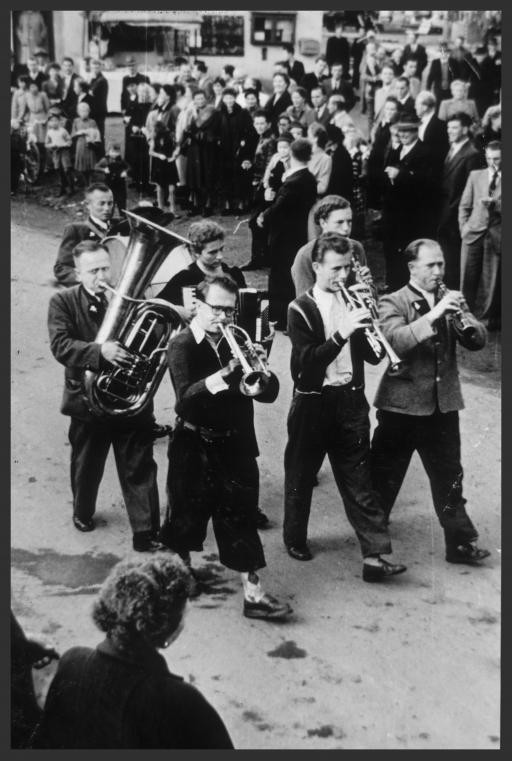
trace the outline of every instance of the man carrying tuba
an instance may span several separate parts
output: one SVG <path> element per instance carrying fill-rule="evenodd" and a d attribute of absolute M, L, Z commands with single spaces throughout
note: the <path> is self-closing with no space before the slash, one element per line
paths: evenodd
<path fill-rule="evenodd" d="M 221 564 L 241 574 L 244 591 L 243 613 L 247 617 L 267 620 L 282 619 L 291 612 L 290 607 L 262 590 L 257 572 L 265 566 L 265 557 L 257 529 L 258 480 L 257 457 L 259 453 L 254 428 L 253 396 L 257 401 L 271 403 L 276 399 L 279 389 L 278 378 L 269 371 L 259 393 L 248 395 L 243 391 L 241 359 L 235 356 L 223 334 L 228 324 L 233 322 L 238 296 L 237 284 L 227 275 L 221 274 L 201 283 L 197 288 L 197 312 L 188 328 L 171 340 L 168 353 L 168 363 L 176 397 L 176 425 L 169 449 L 168 494 L 168 511 L 159 539 L 191 565 L 190 551 L 202 551 L 208 523 L 212 519 Z"/>
<path fill-rule="evenodd" d="M 133 548 L 138 551 L 155 551 L 164 548 L 154 540 L 159 527 L 159 503 L 156 477 L 157 467 L 153 459 L 152 429 L 153 425 L 152 404 L 142 413 L 127 419 L 104 419 L 92 416 L 84 399 L 83 375 L 86 370 L 95 372 L 110 367 L 127 367 L 130 363 L 130 354 L 116 341 L 95 342 L 95 338 L 106 312 L 107 300 L 102 283 L 110 280 L 110 255 L 100 242 L 85 240 L 74 248 L 73 254 L 78 284 L 54 294 L 50 301 L 48 319 L 51 351 L 56 359 L 65 366 L 65 385 L 61 413 L 70 416 L 69 440 L 71 445 L 71 484 L 73 496 L 73 524 L 78 531 L 87 532 L 95 529 L 94 517 L 97 495 L 109 449 L 113 446 L 120 483 L 133 534 Z"/>

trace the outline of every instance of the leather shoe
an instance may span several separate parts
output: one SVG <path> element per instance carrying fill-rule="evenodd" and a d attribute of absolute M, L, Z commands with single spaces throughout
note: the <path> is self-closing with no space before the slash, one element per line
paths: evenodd
<path fill-rule="evenodd" d="M 152 435 L 153 439 L 161 438 L 167 436 L 171 434 L 173 429 L 171 425 L 160 425 L 155 423 L 152 428 Z"/>
<path fill-rule="evenodd" d="M 288 554 L 294 559 L 300 561 L 307 561 L 312 560 L 313 556 L 307 545 L 302 546 L 300 547 L 291 545 L 286 547 Z"/>
<path fill-rule="evenodd" d="M 256 515 L 256 525 L 257 529 L 265 529 L 270 526 L 270 522 L 268 517 L 264 514 L 262 510 L 258 508 Z"/>
<path fill-rule="evenodd" d="M 405 565 L 391 563 L 379 557 L 379 565 L 371 565 L 367 563 L 363 563 L 363 580 L 367 582 L 378 582 L 388 577 L 402 573 L 407 570 Z"/>
<path fill-rule="evenodd" d="M 91 519 L 84 521 L 81 520 L 75 516 L 73 516 L 73 524 L 75 528 L 82 532 L 89 532 L 95 530 L 95 522 Z"/>
<path fill-rule="evenodd" d="M 244 599 L 243 616 L 250 618 L 257 618 L 265 620 L 276 620 L 284 618 L 292 613 L 292 608 L 286 603 L 280 602 L 275 598 L 268 594 L 264 594 L 261 600 L 257 602 L 252 602 Z"/>
<path fill-rule="evenodd" d="M 490 551 L 478 548 L 477 546 L 471 543 L 467 543 L 453 547 L 447 548 L 446 555 L 446 562 L 462 564 L 477 565 L 482 560 L 490 556 Z"/>
<path fill-rule="evenodd" d="M 169 548 L 154 539 L 151 532 L 138 532 L 133 535 L 133 550 L 140 552 L 169 552 Z"/>

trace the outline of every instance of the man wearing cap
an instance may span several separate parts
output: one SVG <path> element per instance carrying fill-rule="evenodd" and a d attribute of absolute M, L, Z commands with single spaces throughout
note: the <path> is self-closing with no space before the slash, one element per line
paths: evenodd
<path fill-rule="evenodd" d="M 389 152 L 384 169 L 385 178 L 384 182 L 382 220 L 384 253 L 386 262 L 386 284 L 391 292 L 405 285 L 408 279 L 407 269 L 402 256 L 404 249 L 412 239 L 424 236 L 430 231 L 431 222 L 425 214 L 425 209 L 432 191 L 431 166 L 427 150 L 418 138 L 418 124 L 411 121 L 400 121 L 397 126 L 400 146 Z"/>
<path fill-rule="evenodd" d="M 129 56 L 126 60 L 126 66 L 128 67 L 129 73 L 123 77 L 122 81 L 121 104 L 121 111 L 125 111 L 126 105 L 125 101 L 128 95 L 128 85 L 131 81 L 138 85 L 144 83 L 150 83 L 149 77 L 138 72 L 136 60 L 133 56 Z"/>

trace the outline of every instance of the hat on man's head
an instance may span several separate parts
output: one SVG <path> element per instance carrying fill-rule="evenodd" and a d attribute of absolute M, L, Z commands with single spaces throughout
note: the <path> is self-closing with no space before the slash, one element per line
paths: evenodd
<path fill-rule="evenodd" d="M 48 58 L 48 54 L 47 51 L 41 48 L 39 48 L 35 50 L 34 55 L 35 57 L 39 57 L 40 56 Z"/>
<path fill-rule="evenodd" d="M 136 60 L 134 56 L 128 56 L 126 59 L 126 65 L 129 65 L 136 64 Z"/>
<path fill-rule="evenodd" d="M 407 121 L 399 121 L 396 126 L 398 131 L 402 131 L 417 132 L 419 127 L 419 122 Z"/>

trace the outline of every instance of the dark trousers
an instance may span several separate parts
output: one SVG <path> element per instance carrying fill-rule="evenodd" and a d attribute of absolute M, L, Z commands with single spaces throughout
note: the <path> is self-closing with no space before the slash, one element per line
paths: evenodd
<path fill-rule="evenodd" d="M 94 514 L 97 496 L 109 448 L 113 447 L 117 470 L 125 504 L 133 533 L 149 531 L 157 532 L 160 524 L 157 479 L 157 466 L 153 458 L 153 443 L 150 425 L 127 428 L 70 418 L 69 439 L 71 446 L 71 480 L 74 516 L 83 521 L 89 521 Z"/>
<path fill-rule="evenodd" d="M 286 546 L 303 546 L 306 542 L 314 479 L 326 453 L 329 458 L 338 489 L 343 501 L 347 517 L 355 531 L 364 556 L 391 552 L 391 545 L 386 524 L 386 518 L 371 487 L 369 455 L 369 406 L 362 388 L 344 387 L 324 387 L 320 395 L 295 393 L 288 416 L 288 441 L 285 452 L 285 510 L 283 536 Z"/>
<path fill-rule="evenodd" d="M 191 551 L 202 551 L 208 524 L 211 517 L 221 563 L 230 569 L 241 572 L 254 571 L 266 565 L 263 550 L 256 526 L 259 482 L 259 474 L 256 458 L 243 452 L 243 442 L 228 438 L 205 441 L 198 432 L 177 426 L 169 446 L 169 468 L 167 480 L 168 505 L 166 518 L 160 534 L 160 540 L 176 552 L 181 554 Z"/>
<path fill-rule="evenodd" d="M 259 227 L 256 221 L 260 213 L 269 207 L 270 203 L 265 201 L 264 196 L 263 187 L 261 186 L 256 190 L 254 200 L 254 210 L 250 218 L 249 225 L 252 234 L 251 245 L 251 262 L 256 263 L 261 266 L 268 266 L 269 260 L 268 235 L 268 228 L 264 227 Z"/>
<path fill-rule="evenodd" d="M 406 474 L 413 452 L 417 451 L 429 478 L 435 511 L 444 530 L 447 547 L 477 539 L 477 532 L 465 510 L 465 500 L 462 495 L 462 484 L 463 472 L 460 460 L 460 439 L 458 411 L 442 413 L 438 410 L 430 416 L 414 416 L 379 410 L 377 414 L 378 425 L 373 435 L 371 453 L 372 478 L 374 487 L 379 496 L 386 515 L 390 514 Z"/>
<path fill-rule="evenodd" d="M 491 228 L 477 240 L 470 243 L 462 241 L 461 256 L 461 289 L 467 302 L 470 311 L 475 312 L 478 291 L 481 280 L 483 292 L 483 304 L 480 317 L 485 319 L 494 320 L 499 319 L 501 308 L 501 226 Z"/>

